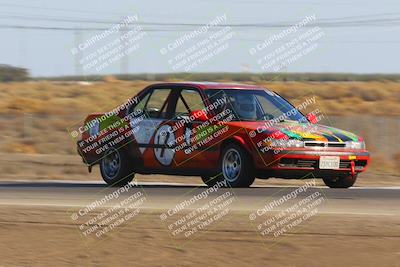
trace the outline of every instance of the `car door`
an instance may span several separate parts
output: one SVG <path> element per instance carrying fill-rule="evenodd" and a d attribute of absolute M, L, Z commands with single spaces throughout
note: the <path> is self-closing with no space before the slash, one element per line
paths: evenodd
<path fill-rule="evenodd" d="M 198 145 L 198 136 L 199 132 L 197 127 L 205 122 L 196 119 L 193 117 L 193 113 L 205 109 L 204 97 L 198 89 L 194 88 L 180 88 L 171 99 L 171 109 L 174 117 L 168 123 L 175 141 L 174 146 L 174 167 L 184 171 L 185 170 L 204 170 L 206 166 L 210 166 L 210 162 L 213 160 L 212 157 L 213 149 L 206 149 L 203 147 Z"/>
<path fill-rule="evenodd" d="M 163 163 L 168 164 L 168 159 L 170 152 L 164 151 L 160 155 L 157 145 L 161 143 L 159 129 L 163 129 L 162 125 L 171 118 L 169 110 L 169 103 L 173 90 L 170 88 L 161 87 L 163 88 L 152 88 L 142 96 L 131 112 L 134 114 L 140 114 L 140 116 L 134 116 L 130 122 L 134 137 L 145 169 L 157 168 L 160 165 L 157 163 L 160 156 Z"/>

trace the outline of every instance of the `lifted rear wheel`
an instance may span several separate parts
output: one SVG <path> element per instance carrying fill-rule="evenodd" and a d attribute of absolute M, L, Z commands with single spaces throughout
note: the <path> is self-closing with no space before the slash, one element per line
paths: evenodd
<path fill-rule="evenodd" d="M 324 177 L 323 180 L 326 186 L 327 186 L 331 188 L 349 188 L 349 187 L 353 186 L 356 181 L 357 177 L 357 175 L 351 176 L 353 175 L 346 175 L 348 176 L 330 177 Z"/>
<path fill-rule="evenodd" d="M 100 162 L 100 171 L 103 179 L 108 185 L 113 186 L 123 186 L 127 184 L 133 180 L 134 176 L 133 170 L 131 166 L 132 166 L 128 156 L 126 152 L 114 148 L 110 148 L 103 157 Z"/>

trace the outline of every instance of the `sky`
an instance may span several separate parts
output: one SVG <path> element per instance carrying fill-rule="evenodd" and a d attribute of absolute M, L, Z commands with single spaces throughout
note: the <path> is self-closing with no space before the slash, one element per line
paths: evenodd
<path fill-rule="evenodd" d="M 370 1 L 356 0 L 352 1 L 342 0 L 280 0 L 272 1 L 250 0 L 209 0 L 129 1 L 125 0 L 103 1 L 87 0 L 83 1 L 37 0 L 0 0 L 0 63 L 27 68 L 33 76 L 50 76 L 128 73 L 164 73 L 180 71 L 209 72 L 267 72 L 271 71 L 292 72 L 400 73 L 399 55 L 400 37 L 400 2 L 393 0 Z M 113 33 L 85 47 L 89 40 L 127 18 L 137 18 L 124 28 L 126 33 L 138 30 L 118 44 L 114 40 L 121 40 L 122 33 Z M 284 36 L 252 55 L 249 50 L 259 47 L 272 36 L 276 36 L 307 17 L 313 20 L 293 33 Z M 309 39 L 316 36 L 307 46 L 294 52 L 289 45 L 299 40 Z M 197 35 L 192 33 L 221 17 L 217 27 L 210 26 L 207 31 Z M 278 69 L 264 67 L 275 59 L 285 63 Z M 186 34 L 192 36 L 176 47 L 172 46 Z M 115 55 L 110 56 L 114 48 L 121 44 L 125 47 Z M 121 52 L 131 51 L 119 59 L 116 55 Z M 210 40 L 219 42 L 217 46 L 209 47 Z M 316 27 L 319 35 L 308 35 Z M 285 60 L 277 58 L 279 53 L 286 55 Z M 212 37 L 212 33 L 219 33 L 218 37 Z M 285 46 L 285 51 L 278 49 Z"/>

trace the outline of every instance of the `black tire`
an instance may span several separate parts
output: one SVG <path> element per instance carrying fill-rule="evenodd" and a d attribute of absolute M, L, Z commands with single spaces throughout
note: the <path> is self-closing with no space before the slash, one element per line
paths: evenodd
<path fill-rule="evenodd" d="M 123 186 L 127 184 L 133 180 L 134 176 L 132 165 L 132 162 L 130 162 L 128 154 L 121 149 L 110 148 L 104 155 L 100 162 L 100 171 L 103 179 L 108 185 L 113 186 Z"/>
<path fill-rule="evenodd" d="M 353 186 L 356 181 L 357 177 L 357 175 L 351 176 L 353 175 L 346 175 L 348 176 L 330 177 L 324 177 L 323 180 L 326 186 L 327 186 L 331 188 L 349 188 L 349 187 Z"/>
<path fill-rule="evenodd" d="M 215 185 L 216 182 L 226 181 L 226 185 L 229 187 L 248 187 L 254 182 L 255 178 L 255 173 L 254 166 L 248 153 L 240 146 L 234 143 L 229 143 L 223 150 L 221 154 L 220 161 L 219 174 L 213 177 L 202 177 L 203 181 L 209 186 Z M 230 168 L 230 171 L 227 170 Z"/>

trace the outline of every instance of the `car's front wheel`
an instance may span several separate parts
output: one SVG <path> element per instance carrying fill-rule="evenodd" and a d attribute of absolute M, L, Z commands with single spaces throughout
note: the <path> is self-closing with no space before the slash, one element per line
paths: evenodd
<path fill-rule="evenodd" d="M 103 157 L 100 162 L 100 171 L 103 179 L 108 185 L 115 186 L 123 186 L 131 182 L 134 177 L 134 174 L 130 164 L 129 157 L 126 152 L 112 148 L 107 151 Z"/>
<path fill-rule="evenodd" d="M 331 188 L 348 188 L 352 186 L 353 186 L 356 181 L 357 177 L 357 175 L 346 175 L 348 176 L 329 177 L 323 177 L 323 182 L 324 180 L 325 185 Z"/>
<path fill-rule="evenodd" d="M 248 187 L 254 182 L 255 178 L 254 168 L 251 159 L 245 150 L 240 146 L 236 144 L 232 143 L 229 144 L 223 149 L 220 160 L 220 173 L 213 177 L 203 176 L 202 178 L 203 182 L 209 186 L 213 186 L 218 182 L 226 182 L 226 187 Z"/>

